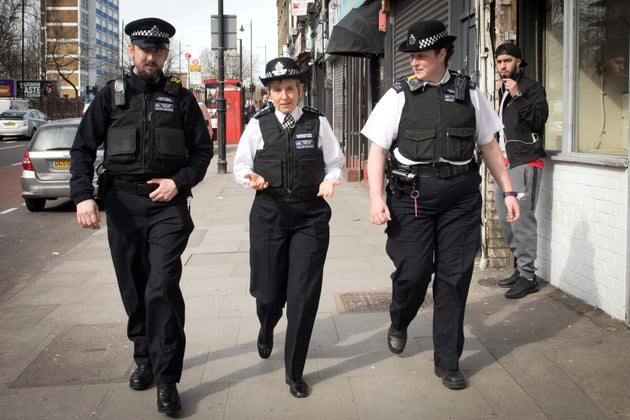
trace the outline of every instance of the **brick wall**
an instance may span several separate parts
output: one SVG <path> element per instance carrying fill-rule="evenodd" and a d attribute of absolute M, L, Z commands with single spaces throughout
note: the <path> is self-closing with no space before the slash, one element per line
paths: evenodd
<path fill-rule="evenodd" d="M 613 317 L 624 320 L 627 302 L 626 279 L 628 263 L 628 194 L 627 169 L 584 164 L 547 159 L 537 211 L 539 226 L 538 257 L 537 261 L 539 276 L 565 292 L 603 310 Z"/>

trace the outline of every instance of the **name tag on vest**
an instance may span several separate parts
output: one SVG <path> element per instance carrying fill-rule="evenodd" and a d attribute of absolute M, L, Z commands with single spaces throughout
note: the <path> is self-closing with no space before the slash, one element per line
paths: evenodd
<path fill-rule="evenodd" d="M 305 133 L 303 134 L 298 134 L 296 137 L 295 141 L 295 145 L 297 150 L 306 149 L 310 149 L 315 147 L 315 143 L 313 133 Z"/>
<path fill-rule="evenodd" d="M 156 97 L 155 106 L 154 104 L 155 111 L 170 112 L 174 112 L 174 102 L 172 98 L 166 97 L 158 97 L 157 99 Z"/>
<path fill-rule="evenodd" d="M 455 91 L 451 89 L 447 88 L 445 89 L 444 90 L 444 94 L 445 102 L 455 102 Z"/>

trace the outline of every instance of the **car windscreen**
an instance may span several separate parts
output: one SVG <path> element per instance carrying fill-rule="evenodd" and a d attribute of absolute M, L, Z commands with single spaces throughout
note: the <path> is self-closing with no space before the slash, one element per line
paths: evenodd
<path fill-rule="evenodd" d="M 71 125 L 69 126 L 52 126 L 40 128 L 37 133 L 32 145 L 31 150 L 41 151 L 50 150 L 69 150 L 73 143 L 78 127 L 78 125 Z"/>
<path fill-rule="evenodd" d="M 5 119 L 12 119 L 19 118 L 19 119 L 23 118 L 27 111 L 5 111 L 0 114 L 0 118 Z"/>

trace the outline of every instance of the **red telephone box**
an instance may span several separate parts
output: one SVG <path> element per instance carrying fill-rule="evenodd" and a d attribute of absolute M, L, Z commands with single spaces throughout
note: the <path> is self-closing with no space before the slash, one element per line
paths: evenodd
<path fill-rule="evenodd" d="M 243 131 L 243 105 L 242 100 L 241 85 L 239 79 L 224 79 L 224 97 L 226 101 L 226 143 L 238 143 Z M 216 100 L 218 96 L 218 79 L 205 79 L 206 103 L 212 116 L 213 129 L 217 132 L 218 126 L 217 117 L 217 104 Z"/>

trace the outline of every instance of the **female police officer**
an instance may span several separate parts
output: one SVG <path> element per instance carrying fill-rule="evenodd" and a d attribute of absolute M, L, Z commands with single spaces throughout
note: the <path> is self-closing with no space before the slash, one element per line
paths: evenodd
<path fill-rule="evenodd" d="M 250 292 L 256 298 L 257 314 L 261 324 L 257 342 L 260 358 L 269 358 L 273 345 L 273 330 L 280 318 L 286 301 L 288 321 L 284 354 L 286 381 L 293 396 L 299 398 L 308 396 L 309 388 L 302 378 L 307 352 L 321 293 L 323 268 L 329 242 L 329 222 L 331 210 L 324 198 L 332 196 L 336 185 L 340 183 L 344 157 L 328 121 L 317 110 L 297 107 L 303 89 L 298 65 L 292 58 L 275 58 L 267 63 L 265 77 L 260 77 L 273 103 L 252 119 L 241 137 L 235 158 L 234 175 L 237 182 L 257 191 L 250 214 Z"/>
<path fill-rule="evenodd" d="M 424 300 L 428 285 L 434 272 L 433 292 L 434 304 L 433 331 L 435 373 L 449 389 L 465 388 L 465 378 L 458 369 L 464 343 L 463 322 L 465 305 L 473 270 L 474 260 L 480 244 L 480 214 L 482 202 L 479 187 L 481 180 L 474 157 L 475 143 L 480 148 L 486 163 L 495 179 L 506 193 L 507 219 L 513 221 L 519 218 L 519 208 L 497 142 L 491 140 L 502 125 L 490 104 L 467 78 L 448 71 L 448 62 L 453 52 L 454 36 L 450 36 L 440 21 L 420 21 L 409 27 L 407 39 L 399 46 L 399 51 L 410 53 L 410 63 L 415 75 L 395 84 L 377 104 L 361 132 L 372 141 L 368 159 L 368 171 L 371 199 L 370 218 L 373 224 L 387 223 L 387 252 L 396 267 L 392 277 L 393 289 L 390 310 L 391 325 L 387 337 L 388 348 L 395 354 L 403 352 L 407 338 L 407 329 Z M 386 203 L 383 199 L 383 181 L 388 151 L 392 157 Z"/>

